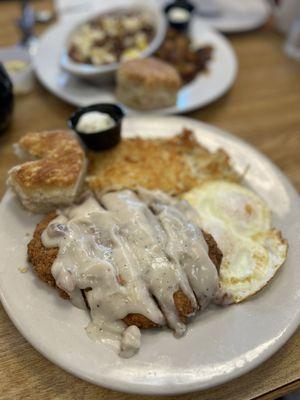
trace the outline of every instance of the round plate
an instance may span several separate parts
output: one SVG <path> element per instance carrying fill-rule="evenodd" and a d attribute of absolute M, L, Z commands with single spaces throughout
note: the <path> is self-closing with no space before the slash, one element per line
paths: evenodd
<path fill-rule="evenodd" d="M 205 22 L 214 28 L 225 33 L 235 33 L 253 30 L 262 26 L 268 18 L 270 14 L 270 7 L 266 0 L 213 0 L 220 7 L 220 12 L 214 16 L 206 17 L 200 15 L 198 19 L 198 23 Z M 197 3 L 201 3 L 202 0 L 195 0 L 194 2 L 197 8 Z"/>
<path fill-rule="evenodd" d="M 170 114 L 187 112 L 208 104 L 223 95 L 231 86 L 236 78 L 237 70 L 237 63 L 235 54 L 229 42 L 221 35 L 208 28 L 206 24 L 200 24 L 194 23 L 191 27 L 191 35 L 193 42 L 196 46 L 211 45 L 214 49 L 213 58 L 209 64 L 208 73 L 201 73 L 190 83 L 184 86 L 179 92 L 176 106 L 162 109 L 155 111 L 161 114 Z M 33 65 L 38 78 L 45 87 L 54 94 L 67 102 L 77 106 L 84 106 L 96 103 L 105 102 L 118 102 L 114 94 L 115 87 L 111 86 L 98 86 L 77 78 L 62 70 L 60 66 L 60 59 L 65 41 L 69 30 L 68 24 L 61 23 L 56 25 L 51 28 L 40 38 L 37 51 L 33 56 Z M 127 114 L 137 114 L 141 112 L 122 106 Z M 75 17 L 69 16 L 68 21 Z"/>
<path fill-rule="evenodd" d="M 105 345 L 91 341 L 83 330 L 90 318 L 85 311 L 76 308 L 67 301 L 61 299 L 56 292 L 38 279 L 30 270 L 23 274 L 18 269 L 26 265 L 26 244 L 29 240 L 36 224 L 42 217 L 25 212 L 11 192 L 7 192 L 1 204 L 0 211 L 1 228 L 0 235 L 2 250 L 0 272 L 0 291 L 2 303 L 13 322 L 25 338 L 46 357 L 70 373 L 96 384 L 120 391 L 145 394 L 177 394 L 215 386 L 237 377 L 262 363 L 284 344 L 296 329 L 300 320 L 300 271 L 299 267 L 300 249 L 300 203 L 298 194 L 283 174 L 261 154 L 244 142 L 213 127 L 184 117 L 130 117 L 124 120 L 123 137 L 131 137 L 139 134 L 143 137 L 169 137 L 186 127 L 192 129 L 201 143 L 212 150 L 221 147 L 229 153 L 237 170 L 242 171 L 249 165 L 246 181 L 268 204 L 273 213 L 274 226 L 282 230 L 284 236 L 289 242 L 289 254 L 285 264 L 266 288 L 244 303 L 224 308 L 211 307 L 199 315 L 189 324 L 187 333 L 182 339 L 176 339 L 170 330 L 151 330 L 143 332 L 140 352 L 130 359 L 122 359 Z"/>

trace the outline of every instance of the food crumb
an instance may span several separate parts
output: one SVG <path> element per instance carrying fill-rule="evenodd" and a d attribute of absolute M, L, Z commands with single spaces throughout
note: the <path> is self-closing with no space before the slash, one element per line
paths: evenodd
<path fill-rule="evenodd" d="M 19 267 L 18 270 L 22 273 L 26 273 L 28 271 L 28 267 Z"/>

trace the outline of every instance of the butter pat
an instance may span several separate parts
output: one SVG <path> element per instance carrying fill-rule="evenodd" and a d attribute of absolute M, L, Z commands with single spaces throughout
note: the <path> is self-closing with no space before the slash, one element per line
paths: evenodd
<path fill-rule="evenodd" d="M 91 134 L 106 130 L 114 126 L 115 122 L 113 118 L 107 113 L 102 113 L 98 111 L 92 111 L 84 114 L 80 117 L 76 126 L 76 130 L 80 132 L 80 133 Z"/>
<path fill-rule="evenodd" d="M 188 21 L 190 17 L 190 15 L 189 11 L 183 8 L 179 7 L 174 7 L 173 9 L 172 7 L 168 13 L 168 16 L 170 21 L 176 23 L 183 23 Z"/>

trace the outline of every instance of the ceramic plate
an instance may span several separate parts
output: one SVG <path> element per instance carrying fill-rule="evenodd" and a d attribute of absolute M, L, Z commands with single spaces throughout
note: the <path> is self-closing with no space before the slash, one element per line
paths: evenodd
<path fill-rule="evenodd" d="M 59 23 L 51 28 L 40 38 L 37 51 L 33 56 L 33 65 L 38 78 L 45 87 L 54 94 L 67 102 L 77 106 L 84 106 L 95 103 L 104 102 L 117 102 L 114 92 L 114 86 L 99 86 L 79 79 L 62 70 L 60 66 L 60 59 L 62 52 L 62 48 L 69 31 L 69 24 L 74 24 L 74 18 L 81 18 L 76 15 L 68 17 L 68 24 L 64 23 Z M 157 110 L 160 114 L 170 114 L 187 112 L 197 108 L 205 106 L 223 95 L 232 85 L 236 77 L 237 71 L 237 63 L 235 54 L 230 44 L 223 36 L 209 28 L 203 23 L 194 23 L 191 27 L 191 35 L 193 42 L 196 46 L 209 45 L 213 46 L 214 50 L 213 57 L 209 65 L 209 71 L 198 75 L 192 82 L 186 85 L 180 90 L 176 106 Z M 124 107 L 126 114 L 137 114 L 137 111 Z"/>
<path fill-rule="evenodd" d="M 182 127 L 191 128 L 196 134 L 199 141 L 212 150 L 222 147 L 229 153 L 238 171 L 242 171 L 249 165 L 246 181 L 268 204 L 273 213 L 274 225 L 282 230 L 290 245 L 288 259 L 269 286 L 245 303 L 224 308 L 211 307 L 196 317 L 190 324 L 186 336 L 177 340 L 169 330 L 151 330 L 143 333 L 141 351 L 130 359 L 122 359 L 105 345 L 91 341 L 86 334 L 84 328 L 89 322 L 88 314 L 60 298 L 54 290 L 36 278 L 32 272 L 21 273 L 19 269 L 26 266 L 26 245 L 40 216 L 24 212 L 12 192 L 7 192 L 0 206 L 0 239 L 1 245 L 0 288 L 1 300 L 8 314 L 23 336 L 44 356 L 62 368 L 79 377 L 93 383 L 120 391 L 145 394 L 177 394 L 211 387 L 228 381 L 259 365 L 283 345 L 297 328 L 300 320 L 300 271 L 299 267 L 300 249 L 300 203 L 298 194 L 283 174 L 261 154 L 240 140 L 224 132 L 205 124 L 185 118 L 184 117 L 137 117 L 124 119 L 123 137 L 138 135 L 145 137 L 168 137 L 181 131 Z"/>
<path fill-rule="evenodd" d="M 268 18 L 270 14 L 270 6 L 266 0 L 213 0 L 215 4 L 216 10 L 220 9 L 215 15 L 207 16 L 203 16 L 199 18 L 199 23 L 205 22 L 214 28 L 226 33 L 235 33 L 248 31 L 256 29 L 262 26 Z M 201 3 L 203 0 L 194 0 L 195 5 L 201 13 Z M 208 4 L 211 0 L 205 0 Z"/>

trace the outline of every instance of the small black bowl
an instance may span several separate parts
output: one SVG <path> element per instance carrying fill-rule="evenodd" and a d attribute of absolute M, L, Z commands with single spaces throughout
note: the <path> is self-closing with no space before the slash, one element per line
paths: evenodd
<path fill-rule="evenodd" d="M 0 133 L 4 132 L 7 128 L 11 119 L 12 114 L 13 110 L 14 101 L 13 90 L 13 86 L 11 81 L 3 65 L 0 62 Z"/>
<path fill-rule="evenodd" d="M 186 32 L 188 29 L 191 20 L 193 9 L 194 11 L 194 7 L 192 4 L 185 0 L 177 0 L 167 5 L 164 10 L 169 26 L 181 32 Z M 169 16 L 169 12 L 173 9 L 175 9 L 176 8 L 183 9 L 189 13 L 189 15 L 186 21 L 180 22 L 172 21 Z"/>
<path fill-rule="evenodd" d="M 81 139 L 86 145 L 90 149 L 96 151 L 106 150 L 115 146 L 120 142 L 121 138 L 121 125 L 124 114 L 121 108 L 114 104 L 108 104 L 100 103 L 81 108 L 72 114 L 68 121 L 68 127 L 77 133 Z M 104 113 L 109 114 L 111 118 L 115 121 L 115 125 L 108 129 L 93 133 L 86 134 L 77 130 L 76 127 L 80 117 L 84 114 L 92 111 L 98 111 Z"/>

